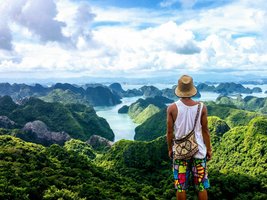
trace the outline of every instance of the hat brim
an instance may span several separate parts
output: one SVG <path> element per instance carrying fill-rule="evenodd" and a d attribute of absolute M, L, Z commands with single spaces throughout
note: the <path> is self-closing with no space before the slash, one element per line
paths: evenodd
<path fill-rule="evenodd" d="M 196 87 L 193 87 L 190 91 L 184 92 L 183 92 L 178 89 L 178 85 L 175 90 L 175 95 L 179 97 L 192 97 L 196 95 L 197 94 L 197 90 Z"/>

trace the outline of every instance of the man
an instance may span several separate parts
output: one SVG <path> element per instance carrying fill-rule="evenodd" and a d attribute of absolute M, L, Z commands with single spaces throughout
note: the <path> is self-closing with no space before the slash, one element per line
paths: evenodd
<path fill-rule="evenodd" d="M 208 197 L 206 189 L 210 187 L 208 178 L 207 173 L 206 161 L 210 160 L 212 155 L 209 130 L 208 131 L 207 112 L 207 107 L 202 103 L 198 103 L 190 98 L 197 94 L 197 90 L 194 86 L 192 77 L 187 75 L 183 75 L 178 81 L 178 85 L 175 90 L 175 94 L 181 98 L 176 102 L 168 106 L 167 111 L 167 140 L 169 157 L 173 158 L 173 138 L 178 139 L 184 136 L 192 130 L 194 126 L 194 122 L 196 118 L 198 110 L 198 106 L 200 106 L 199 115 L 197 119 L 194 131 L 195 131 L 196 142 L 197 142 L 199 151 L 190 159 L 183 160 L 173 159 L 173 163 L 174 182 L 176 190 L 176 196 L 177 200 L 186 200 L 186 191 L 188 188 L 190 176 L 193 178 L 193 182 L 195 187 L 198 192 L 198 200 L 207 200 Z"/>

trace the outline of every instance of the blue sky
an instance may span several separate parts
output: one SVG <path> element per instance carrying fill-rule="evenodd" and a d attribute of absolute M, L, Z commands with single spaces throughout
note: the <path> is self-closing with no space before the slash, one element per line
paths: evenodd
<path fill-rule="evenodd" d="M 250 1 L 246 0 L 238 0 L 234 1 L 226 0 L 153 0 L 149 1 L 141 0 L 89 0 L 85 1 L 67 0 L 0 0 L 0 78 L 12 80 L 24 79 L 54 79 L 88 77 L 127 77 L 132 78 L 169 77 L 178 77 L 183 74 L 190 74 L 197 79 L 200 77 L 216 79 L 231 79 L 236 76 L 247 78 L 251 77 L 266 78 L 267 74 L 267 4 L 265 0 Z"/>

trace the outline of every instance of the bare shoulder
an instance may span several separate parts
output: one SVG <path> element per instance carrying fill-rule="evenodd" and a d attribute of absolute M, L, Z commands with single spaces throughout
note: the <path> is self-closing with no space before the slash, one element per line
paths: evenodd
<path fill-rule="evenodd" d="M 203 105 L 203 109 L 207 109 L 207 108 L 204 102 L 200 102 L 199 100 L 199 103 Z"/>
<path fill-rule="evenodd" d="M 176 103 L 174 103 L 170 104 L 167 108 L 167 112 L 169 113 L 173 113 L 172 112 L 177 110 L 177 108 L 175 104 Z"/>
<path fill-rule="evenodd" d="M 201 103 L 203 104 L 202 113 L 207 114 L 207 107 L 202 101 Z"/>

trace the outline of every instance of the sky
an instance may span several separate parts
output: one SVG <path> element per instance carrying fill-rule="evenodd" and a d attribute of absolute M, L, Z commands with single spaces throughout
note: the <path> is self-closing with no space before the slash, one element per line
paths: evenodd
<path fill-rule="evenodd" d="M 59 80 L 71 78 L 77 79 L 86 77 L 123 78 L 139 78 L 143 79 L 177 77 L 183 74 L 190 74 L 196 79 L 201 79 L 209 81 L 267 78 L 267 0 L 261 0 L 161 0 L 82 0 L 0 0 L 0 80 L 40 80 L 44 79 Z"/>

